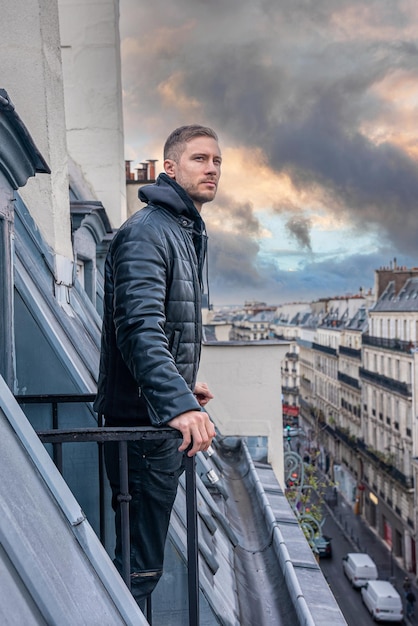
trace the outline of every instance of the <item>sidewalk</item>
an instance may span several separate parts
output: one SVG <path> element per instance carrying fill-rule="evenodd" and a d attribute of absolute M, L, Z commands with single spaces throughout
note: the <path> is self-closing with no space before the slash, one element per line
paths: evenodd
<path fill-rule="evenodd" d="M 355 514 L 353 508 L 345 500 L 339 491 L 337 500 L 325 502 L 325 508 L 340 528 L 345 536 L 353 546 L 353 551 L 368 553 L 376 563 L 380 579 L 389 580 L 394 586 L 402 597 L 404 606 L 404 616 L 406 612 L 403 587 L 404 580 L 407 575 L 411 583 L 411 588 L 417 599 L 415 606 L 415 615 L 411 618 L 405 618 L 405 624 L 418 625 L 418 589 L 414 575 L 405 571 L 383 541 L 378 536 L 363 520 L 360 516 Z"/>

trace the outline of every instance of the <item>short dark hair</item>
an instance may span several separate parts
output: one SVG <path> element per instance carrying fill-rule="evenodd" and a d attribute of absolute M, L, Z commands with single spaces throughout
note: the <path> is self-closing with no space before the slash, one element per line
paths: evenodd
<path fill-rule="evenodd" d="M 176 162 L 178 162 L 187 142 L 196 137 L 203 136 L 211 137 L 216 141 L 218 141 L 218 137 L 215 131 L 211 128 L 195 124 L 178 127 L 172 132 L 167 139 L 164 146 L 164 159 L 171 159 Z"/>

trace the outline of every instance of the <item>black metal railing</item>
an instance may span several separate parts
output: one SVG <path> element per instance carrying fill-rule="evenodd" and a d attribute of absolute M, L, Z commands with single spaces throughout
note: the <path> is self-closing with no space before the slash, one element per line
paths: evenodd
<path fill-rule="evenodd" d="M 339 346 L 339 353 L 342 355 L 349 356 L 356 359 L 361 360 L 361 349 L 354 349 L 350 347 L 344 346 Z"/>
<path fill-rule="evenodd" d="M 415 344 L 410 341 L 401 340 L 396 338 L 388 338 L 371 336 L 367 334 L 362 334 L 362 344 L 365 345 L 406 353 L 410 353 L 415 350 L 416 347 Z"/>
<path fill-rule="evenodd" d="M 170 428 L 136 427 L 117 428 L 104 426 L 102 416 L 98 415 L 98 427 L 59 429 L 58 408 L 60 404 L 77 403 L 90 404 L 96 399 L 94 394 L 65 395 L 61 394 L 45 394 L 43 395 L 18 395 L 14 397 L 20 405 L 31 404 L 47 404 L 51 405 L 52 429 L 37 431 L 37 435 L 44 444 L 53 444 L 53 461 L 62 475 L 63 465 L 62 445 L 68 443 L 96 442 L 98 444 L 99 510 L 100 540 L 105 544 L 105 482 L 104 459 L 104 443 L 112 441 L 119 442 L 119 468 L 121 492 L 120 497 L 121 519 L 122 563 L 122 578 L 130 590 L 130 539 L 129 506 L 128 455 L 127 451 L 128 441 L 143 439 L 181 438 L 180 431 Z M 195 457 L 185 456 L 185 480 L 187 532 L 188 605 L 189 609 L 189 626 L 199 626 L 199 589 L 196 478 Z M 147 604 L 147 618 L 152 625 L 151 598 Z"/>
<path fill-rule="evenodd" d="M 299 387 L 293 386 L 282 386 L 282 392 L 288 394 L 294 395 L 298 395 L 299 393 Z"/>
<path fill-rule="evenodd" d="M 357 389 L 360 389 L 360 384 L 358 380 L 340 371 L 338 371 L 338 380 L 348 385 Z"/>
<path fill-rule="evenodd" d="M 383 387 L 389 390 L 389 391 L 393 391 L 409 398 L 412 394 L 412 384 L 401 381 L 396 380 L 387 376 L 368 370 L 360 366 L 359 373 L 361 378 L 375 384 Z"/>
<path fill-rule="evenodd" d="M 332 356 L 337 356 L 337 350 L 329 346 L 327 346 L 313 342 L 312 345 L 312 349 L 318 351 L 320 351 Z"/>

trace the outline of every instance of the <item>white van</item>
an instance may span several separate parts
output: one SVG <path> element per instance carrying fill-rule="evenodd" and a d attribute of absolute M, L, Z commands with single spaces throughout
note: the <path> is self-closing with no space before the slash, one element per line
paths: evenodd
<path fill-rule="evenodd" d="M 390 582 L 381 580 L 374 580 L 366 583 L 361 590 L 362 600 L 375 621 L 379 621 L 401 623 L 403 622 L 403 607 L 401 597 L 394 587 Z"/>
<path fill-rule="evenodd" d="M 359 588 L 364 586 L 368 580 L 376 580 L 378 577 L 377 569 L 376 565 L 369 555 L 365 553 L 348 553 L 343 559 L 342 563 L 344 572 L 346 576 L 351 583 L 353 587 Z"/>

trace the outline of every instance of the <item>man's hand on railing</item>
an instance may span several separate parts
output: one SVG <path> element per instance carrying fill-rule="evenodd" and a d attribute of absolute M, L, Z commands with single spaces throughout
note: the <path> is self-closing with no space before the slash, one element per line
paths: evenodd
<path fill-rule="evenodd" d="M 188 411 L 176 417 L 168 422 L 167 425 L 180 431 L 184 437 L 178 451 L 184 451 L 191 447 L 186 454 L 190 457 L 201 451 L 206 451 L 210 446 L 215 435 L 215 428 L 208 415 L 205 411 Z"/>

